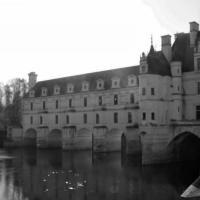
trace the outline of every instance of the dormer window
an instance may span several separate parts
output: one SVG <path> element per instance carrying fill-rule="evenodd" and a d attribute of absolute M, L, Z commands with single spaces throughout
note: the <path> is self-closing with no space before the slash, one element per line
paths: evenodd
<path fill-rule="evenodd" d="M 82 91 L 88 91 L 89 89 L 89 83 L 86 81 L 85 80 L 82 84 Z"/>
<path fill-rule="evenodd" d="M 146 63 L 141 63 L 140 68 L 140 73 L 147 73 L 148 69 L 148 67 Z"/>
<path fill-rule="evenodd" d="M 97 89 L 103 89 L 104 87 L 104 81 L 102 79 L 98 79 L 100 80 L 97 80 Z"/>
<path fill-rule="evenodd" d="M 35 97 L 35 91 L 33 90 L 32 89 L 29 93 L 29 97 Z"/>
<path fill-rule="evenodd" d="M 57 84 L 54 88 L 54 95 L 56 95 L 60 94 L 60 88 Z"/>
<path fill-rule="evenodd" d="M 42 88 L 41 93 L 42 96 L 47 96 L 47 88 L 43 87 L 45 88 Z"/>
<path fill-rule="evenodd" d="M 68 93 L 72 93 L 74 90 L 74 85 L 72 84 L 68 84 L 67 87 L 67 91 Z"/>
<path fill-rule="evenodd" d="M 119 88 L 120 86 L 120 79 L 117 77 L 116 77 L 112 79 L 112 88 Z"/>
<path fill-rule="evenodd" d="M 128 78 L 128 86 L 136 86 L 137 84 L 137 79 L 135 75 L 129 75 Z"/>

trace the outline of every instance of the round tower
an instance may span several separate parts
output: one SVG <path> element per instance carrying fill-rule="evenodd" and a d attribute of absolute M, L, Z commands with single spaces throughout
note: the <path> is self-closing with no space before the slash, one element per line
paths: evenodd
<path fill-rule="evenodd" d="M 172 83 L 172 113 L 171 113 L 173 121 L 174 120 L 182 120 L 183 112 L 183 99 L 182 78 L 182 73 L 181 62 L 179 61 L 173 61 L 172 63 L 171 61 L 171 65 Z"/>

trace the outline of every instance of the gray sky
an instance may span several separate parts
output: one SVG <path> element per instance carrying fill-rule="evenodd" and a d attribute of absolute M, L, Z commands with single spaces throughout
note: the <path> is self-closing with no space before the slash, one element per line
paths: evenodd
<path fill-rule="evenodd" d="M 177 32 L 189 32 L 189 21 L 195 21 L 200 22 L 200 0 L 103 0 L 99 1 L 93 0 L 33 0 L 0 0 L 0 65 L 2 70 L 0 74 L 0 81 L 5 83 L 8 80 L 16 77 L 27 78 L 27 74 L 31 71 L 35 71 L 38 75 L 38 80 L 49 79 L 78 74 L 134 65 L 139 64 L 139 57 L 142 51 L 148 52 L 150 45 L 150 38 L 152 33 L 156 49 L 160 49 L 160 36 L 166 34 L 173 34 Z"/>

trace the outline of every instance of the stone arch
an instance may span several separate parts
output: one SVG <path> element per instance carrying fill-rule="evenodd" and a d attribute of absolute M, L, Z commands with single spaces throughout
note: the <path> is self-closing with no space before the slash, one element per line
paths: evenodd
<path fill-rule="evenodd" d="M 59 129 L 54 129 L 50 131 L 48 135 L 48 147 L 51 148 L 62 148 L 62 131 Z"/>
<path fill-rule="evenodd" d="M 123 131 L 119 129 L 115 128 L 111 128 L 113 129 L 108 130 L 106 134 L 105 143 L 106 151 L 119 151 L 120 153 L 121 149 L 121 138 Z"/>
<path fill-rule="evenodd" d="M 88 150 L 92 149 L 92 131 L 90 129 L 84 128 L 80 128 L 77 132 L 74 142 L 74 147 L 75 149 L 84 150 Z"/>
<path fill-rule="evenodd" d="M 32 147 L 36 147 L 37 141 L 37 131 L 35 129 L 31 128 L 29 130 L 28 128 L 25 132 L 24 136 L 24 140 L 23 143 L 24 141 L 24 146 Z"/>
<path fill-rule="evenodd" d="M 172 157 L 173 160 L 178 161 L 184 161 L 195 160 L 199 160 L 200 158 L 200 138 L 195 134 L 191 132 L 187 131 L 185 131 L 175 136 L 169 143 L 167 147 L 168 151 L 171 153 Z"/>
<path fill-rule="evenodd" d="M 112 136 L 120 137 L 121 138 L 122 133 L 123 135 L 123 131 L 117 128 L 113 128 L 109 130 L 108 130 L 106 135 L 109 137 L 109 136 L 113 137 Z"/>
<path fill-rule="evenodd" d="M 91 130 L 90 130 L 86 128 L 82 128 L 78 130 L 77 133 L 77 137 L 92 137 L 92 133 Z"/>

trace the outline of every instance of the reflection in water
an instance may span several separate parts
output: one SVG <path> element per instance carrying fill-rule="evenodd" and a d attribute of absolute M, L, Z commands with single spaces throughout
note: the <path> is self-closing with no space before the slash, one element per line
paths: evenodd
<path fill-rule="evenodd" d="M 131 199 L 146 200 L 154 199 L 169 200 L 179 199 L 180 194 L 199 174 L 199 165 L 191 163 L 149 166 L 143 166 L 139 165 L 134 161 L 121 162 L 121 155 L 117 153 L 107 154 L 102 154 L 94 155 L 92 160 L 91 152 L 63 152 L 60 150 L 16 150 L 1 153 L 3 157 L 9 155 L 15 157 L 13 158 L 0 160 L 0 199 L 5 200 L 78 200 L 98 200 L 102 199 L 107 200 L 127 200 Z"/>

